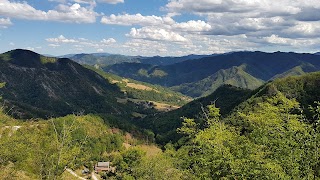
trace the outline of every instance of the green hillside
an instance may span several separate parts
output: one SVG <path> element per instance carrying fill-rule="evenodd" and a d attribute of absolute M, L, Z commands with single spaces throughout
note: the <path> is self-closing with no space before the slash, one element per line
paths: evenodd
<path fill-rule="evenodd" d="M 160 174 L 168 179 L 172 177 L 180 177 L 182 173 L 175 167 L 171 159 L 163 159 L 164 155 L 158 147 L 150 143 L 152 139 L 150 139 L 146 142 L 142 139 L 137 139 L 129 133 L 119 129 L 108 126 L 108 119 L 101 119 L 99 116 L 93 115 L 80 116 L 70 115 L 63 117 L 46 120 L 41 119 L 24 121 L 10 117 L 0 111 L 0 166 L 1 170 L 0 175 L 0 179 L 7 179 L 18 180 L 23 179 L 27 180 L 42 179 L 59 179 L 64 180 L 79 179 L 67 171 L 73 171 L 77 176 L 90 179 L 93 171 L 93 166 L 98 162 L 111 162 L 111 166 L 116 168 L 116 172 L 107 174 L 102 173 L 94 175 L 97 177 L 120 179 L 124 179 L 130 177 L 129 173 L 135 172 L 135 178 L 143 178 L 148 173 L 140 174 L 136 173 L 145 168 L 145 164 L 152 162 L 156 159 L 161 159 L 157 162 L 162 163 L 163 168 L 149 167 L 149 169 Z M 87 167 L 90 172 L 82 175 L 81 171 Z M 171 169 L 174 174 L 164 172 L 167 168 Z"/>
<path fill-rule="evenodd" d="M 244 71 L 246 65 L 242 65 L 238 67 L 234 67 L 227 69 L 220 70 L 212 75 L 204 79 L 194 83 L 190 83 L 184 84 L 177 86 L 171 87 L 171 89 L 191 96 L 194 97 L 199 97 L 206 96 L 212 93 L 219 87 L 224 84 L 227 84 L 248 89 L 255 89 L 262 85 L 264 81 L 256 78 Z"/>
<path fill-rule="evenodd" d="M 19 117 L 26 118 L 59 116 L 74 113 L 88 113 L 92 112 L 117 114 L 121 112 L 125 114 L 124 106 L 118 103 L 116 97 L 120 98 L 125 97 L 118 87 L 108 82 L 101 76 L 90 70 L 85 68 L 78 64 L 68 59 L 64 59 L 48 58 L 27 50 L 14 50 L 0 55 L 0 82 L 5 83 L 4 87 L 0 89 L 4 104 L 10 114 Z"/>
<path fill-rule="evenodd" d="M 276 75 L 275 77 L 271 78 L 272 79 L 282 78 L 292 76 L 303 75 L 309 72 L 314 72 L 319 70 L 314 66 L 314 65 L 306 63 L 306 64 L 304 63 L 291 69 L 281 74 Z"/>
<path fill-rule="evenodd" d="M 239 104 L 247 99 L 251 95 L 251 90 L 243 89 L 229 85 L 222 85 L 213 93 L 205 97 L 200 98 L 190 102 L 187 104 L 176 110 L 160 114 L 152 115 L 138 121 L 138 126 L 151 129 L 156 134 L 156 138 L 157 142 L 162 144 L 166 143 L 170 141 L 177 141 L 181 137 L 176 132 L 176 128 L 180 127 L 182 122 L 182 117 L 191 117 L 193 118 L 201 116 L 203 109 L 208 105 L 214 104 L 219 107 L 223 116 L 227 115 Z"/>
<path fill-rule="evenodd" d="M 165 103 L 171 105 L 177 106 L 181 106 L 185 104 L 190 101 L 191 101 L 191 98 L 169 89 L 158 85 L 154 85 L 147 83 L 121 77 L 113 74 L 107 73 L 99 69 L 95 68 L 91 66 L 84 66 L 86 67 L 92 70 L 93 70 L 105 78 L 110 82 L 117 85 L 121 90 L 123 92 L 130 98 L 148 101 L 151 101 Z"/>
<path fill-rule="evenodd" d="M 113 73 L 125 77 L 154 84 L 158 84 L 168 87 L 173 87 L 183 93 L 190 96 L 200 96 L 211 92 L 221 84 L 232 84 L 244 88 L 251 88 L 258 87 L 262 81 L 266 82 L 278 76 L 281 77 L 287 73 L 294 74 L 299 74 L 299 68 L 302 68 L 303 72 L 309 72 L 318 71 L 320 68 L 320 56 L 312 54 L 285 53 L 283 52 L 267 53 L 261 52 L 235 52 L 233 53 L 225 54 L 180 62 L 175 64 L 158 66 L 139 63 L 127 63 L 117 64 L 102 68 L 107 72 Z M 159 76 L 154 76 L 155 72 L 161 72 Z M 193 90 L 188 90 L 190 85 Z M 238 69 L 238 74 L 234 72 Z M 193 85 L 198 83 L 198 86 Z M 218 82 L 214 80 L 219 79 Z"/>
<path fill-rule="evenodd" d="M 293 66 L 282 75 L 301 74 L 305 75 L 274 79 L 253 91 L 223 84 L 208 96 L 191 101 L 180 108 L 169 112 L 159 112 L 142 108 L 136 103 L 123 103 L 118 100 L 126 97 L 121 90 L 130 95 L 130 88 L 162 94 L 173 92 L 159 87 L 109 74 L 96 70 L 100 75 L 67 59 L 44 59 L 38 54 L 23 50 L 16 50 L 1 55 L 0 87 L 2 99 L 0 113 L 0 179 L 73 179 L 77 178 L 70 171 L 83 178 L 120 179 L 230 179 L 320 179 L 320 173 L 320 128 L 319 124 L 320 110 L 320 72 L 303 74 L 315 67 L 314 63 Z M 58 117 L 66 111 L 58 115 L 62 100 L 73 103 L 74 107 L 95 108 L 90 115 L 70 115 L 54 118 L 49 117 L 45 120 L 38 118 L 41 113 L 56 112 Z M 235 80 L 245 82 L 251 79 L 252 66 L 236 66 L 221 71 L 218 77 L 230 82 Z M 92 174 L 94 164 L 101 161 L 110 161 L 113 171 Z M 17 115 L 5 107 L 13 104 L 16 112 L 30 112 L 31 119 L 16 119 L 8 115 Z M 160 74 L 158 68 L 143 75 Z M 89 170 L 88 174 L 80 173 L 85 167 Z M 53 88 L 43 88 L 37 84 L 44 84 Z M 53 104 L 53 93 L 59 101 Z M 161 144 L 161 149 L 156 146 L 154 142 Z M 100 107 L 107 108 L 100 112 Z M 53 109 L 45 109 L 50 105 Z M 146 93 L 141 96 L 147 98 Z M 31 110 L 24 107 L 32 107 Z"/>

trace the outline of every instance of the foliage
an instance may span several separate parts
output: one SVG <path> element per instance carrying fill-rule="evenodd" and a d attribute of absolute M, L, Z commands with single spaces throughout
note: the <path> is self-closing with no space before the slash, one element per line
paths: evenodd
<path fill-rule="evenodd" d="M 223 178 L 230 179 L 302 179 L 312 179 L 319 178 L 319 154 L 318 156 L 319 141 L 318 137 L 319 133 L 314 130 L 311 126 L 303 122 L 303 116 L 294 113 L 300 107 L 298 101 L 287 99 L 283 94 L 280 93 L 258 104 L 249 112 L 239 112 L 242 120 L 247 122 L 251 128 L 251 131 L 244 134 L 237 128 L 225 123 L 219 117 L 218 110 L 213 106 L 208 106 L 208 115 L 206 120 L 209 125 L 206 129 L 200 130 L 190 139 L 188 143 L 179 148 L 174 156 L 177 160 L 181 169 L 186 169 L 200 179 L 219 179 Z M 190 129 L 188 123 L 184 123 L 182 129 Z M 185 133 L 194 134 L 194 131 L 182 131 Z M 185 119 L 186 122 L 193 122 L 189 119 Z"/>
<path fill-rule="evenodd" d="M 169 142 L 177 142 L 181 137 L 181 135 L 177 134 L 175 130 L 181 126 L 182 121 L 181 117 L 187 117 L 194 118 L 203 116 L 203 112 L 202 108 L 213 103 L 220 108 L 220 113 L 224 116 L 228 115 L 237 105 L 244 101 L 250 96 L 252 91 L 239 88 L 228 85 L 223 85 L 210 95 L 206 97 L 200 98 L 190 102 L 187 104 L 176 110 L 153 116 L 151 115 L 144 119 L 135 122 L 139 126 L 145 128 L 152 129 L 156 136 L 157 142 L 161 144 L 165 144 Z M 199 117 L 199 123 L 203 122 Z"/>
<path fill-rule="evenodd" d="M 31 122 L 18 122 L 13 126 L 6 126 L 5 130 L 1 132 L 0 151 L 0 166 L 10 168 L 15 172 L 23 171 L 27 176 L 40 179 L 56 179 L 63 173 L 65 167 L 73 168 L 77 168 L 85 164 L 90 165 L 92 161 L 101 161 L 107 159 L 102 159 L 105 152 L 117 151 L 122 149 L 123 138 L 121 134 L 111 134 L 101 118 L 92 115 L 80 116 L 69 115 L 65 117 L 43 121 L 43 120 Z M 5 173 L 0 177 L 6 177 Z"/>

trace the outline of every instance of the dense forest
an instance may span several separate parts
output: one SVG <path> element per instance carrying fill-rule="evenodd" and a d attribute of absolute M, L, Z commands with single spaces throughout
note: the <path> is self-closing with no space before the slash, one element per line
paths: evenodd
<path fill-rule="evenodd" d="M 166 88 L 116 76 L 91 67 L 83 67 L 66 59 L 47 58 L 37 54 L 19 50 L 0 55 L 1 69 L 0 147 L 0 179 L 78 179 L 70 171 L 84 178 L 94 178 L 92 174 L 96 174 L 99 179 L 298 179 L 320 179 L 320 89 L 320 73 L 318 72 L 295 76 L 276 78 L 253 90 L 244 89 L 230 85 L 223 85 L 207 96 L 192 100 L 187 97 Z M 152 101 L 162 101 L 172 105 L 184 105 L 174 111 L 162 111 L 152 108 L 146 108 L 147 103 L 142 103 L 141 99 Z M 110 162 L 113 170 L 105 172 L 91 173 L 96 162 Z M 29 84 L 18 83 L 20 79 L 10 75 L 6 68 L 10 68 L 21 77 L 28 77 Z M 19 106 L 19 111 L 24 112 L 29 116 L 17 116 L 7 104 Z M 73 87 L 67 99 L 68 104 L 64 102 L 64 92 L 69 87 Z M 35 71 L 43 73 L 35 83 L 31 80 Z M 68 112 L 61 112 L 61 104 L 70 108 Z M 40 117 L 46 112 L 56 113 L 55 116 Z M 42 84 L 46 82 L 53 88 L 46 89 Z M 46 81 L 49 75 L 54 78 L 50 83 Z M 89 173 L 81 173 L 83 169 L 88 169 Z M 60 83 L 73 82 L 71 86 Z M 31 97 L 40 98 L 34 102 Z M 50 92 L 56 95 L 56 97 L 49 96 Z M 125 103 L 120 100 L 130 99 Z M 83 108 L 87 111 L 76 111 Z M 36 113 L 38 109 L 42 113 Z M 144 90 L 140 92 L 142 86 Z"/>

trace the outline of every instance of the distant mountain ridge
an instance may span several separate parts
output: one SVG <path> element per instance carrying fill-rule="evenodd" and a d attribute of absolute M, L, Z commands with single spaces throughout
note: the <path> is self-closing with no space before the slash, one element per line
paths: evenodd
<path fill-rule="evenodd" d="M 236 52 L 225 54 L 207 57 L 195 60 L 188 60 L 178 63 L 167 65 L 154 65 L 139 63 L 127 63 L 117 64 L 102 68 L 106 71 L 125 77 L 147 82 L 161 85 L 172 88 L 193 97 L 203 96 L 214 92 L 216 88 L 223 84 L 230 84 L 245 88 L 253 89 L 266 82 L 278 76 L 297 75 L 309 72 L 320 71 L 320 56 L 312 54 L 286 53 L 282 52 L 268 53 L 258 51 L 254 52 L 246 52 Z"/>
<path fill-rule="evenodd" d="M 5 83 L 4 87 L 0 89 L 1 95 L 4 101 L 4 105 L 8 107 L 13 115 L 25 118 L 36 117 L 57 116 L 80 112 L 100 112 L 117 113 L 124 112 L 121 105 L 116 101 L 116 97 L 123 97 L 123 95 L 117 86 L 111 84 L 101 76 L 77 63 L 65 58 L 56 58 L 46 57 L 27 50 L 18 49 L 4 53 L 0 55 L 0 82 Z"/>
<path fill-rule="evenodd" d="M 168 65 L 194 59 L 201 59 L 201 58 L 214 56 L 217 54 L 207 55 L 194 55 L 194 54 L 178 57 L 173 57 L 169 56 L 165 57 L 157 56 L 150 57 L 136 56 L 129 56 L 116 54 L 102 53 L 83 53 L 79 54 L 70 54 L 58 57 L 69 58 L 81 64 L 92 65 L 98 65 L 103 67 L 106 66 L 115 64 L 126 63 L 139 63 L 155 65 Z"/>

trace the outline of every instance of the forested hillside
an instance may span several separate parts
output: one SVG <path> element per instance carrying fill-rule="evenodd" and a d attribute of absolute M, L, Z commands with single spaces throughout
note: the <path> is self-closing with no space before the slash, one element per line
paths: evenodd
<path fill-rule="evenodd" d="M 125 112 L 123 106 L 117 102 L 116 97 L 122 98 L 124 95 L 117 86 L 111 84 L 95 72 L 85 68 L 78 64 L 68 59 L 61 59 L 45 57 L 27 50 L 14 50 L 0 55 L 0 82 L 4 83 L 4 87 L 0 89 L 1 95 L 4 101 L 4 104 L 12 115 L 25 118 L 58 116 L 73 113 L 83 112 L 87 113 L 92 112 L 106 112 L 116 114 L 121 112 Z"/>
<path fill-rule="evenodd" d="M 147 117 L 138 121 L 138 125 L 142 127 L 151 129 L 156 135 L 156 139 L 158 143 L 163 144 L 170 142 L 170 141 L 175 142 L 182 136 L 176 133 L 176 128 L 180 127 L 184 117 L 196 118 L 197 117 L 202 117 L 204 109 L 209 105 L 214 104 L 219 107 L 221 112 L 222 116 L 226 116 L 238 105 L 250 97 L 252 91 L 247 89 L 240 88 L 229 85 L 224 85 L 219 87 L 215 92 L 205 97 L 200 98 L 190 102 L 179 109 L 164 113 L 161 113 L 154 115 L 147 116 Z"/>
<path fill-rule="evenodd" d="M 130 94 L 138 98 L 139 94 L 129 88 L 145 88 L 153 91 L 152 99 L 159 93 L 159 99 L 165 99 L 165 95 L 172 94 L 173 101 L 182 101 L 185 97 L 161 87 L 123 78 L 94 69 L 90 70 L 67 59 L 48 58 L 32 52 L 23 50 L 16 50 L 1 55 L 1 79 L 0 88 L 2 99 L 0 113 L 0 179 L 71 179 L 76 177 L 70 171 L 84 178 L 93 178 L 97 176 L 102 179 L 307 179 L 320 179 L 320 155 L 318 151 L 320 147 L 320 101 L 320 72 L 304 74 L 310 68 L 315 71 L 315 62 L 304 63 L 298 66 L 293 66 L 279 76 L 303 74 L 299 76 L 291 76 L 284 78 L 276 78 L 272 74 L 259 76 L 262 81 L 264 76 L 273 80 L 252 91 L 221 83 L 214 93 L 190 102 L 175 111 L 161 112 L 145 107 L 145 103 L 135 102 L 126 96 Z M 54 112 L 59 116 L 74 113 L 65 111 L 64 103 L 70 105 L 69 101 L 76 104 L 72 107 L 86 108 L 91 114 L 85 115 L 81 113 L 43 120 L 36 117 Z M 229 83 L 237 80 L 246 84 L 249 75 L 248 66 L 231 67 L 233 75 L 229 79 Z M 100 161 L 109 161 L 114 169 L 112 172 L 92 173 L 94 164 Z M 8 115 L 17 115 L 7 108 L 9 103 L 24 118 L 28 115 L 32 119 L 16 119 Z M 152 75 L 167 76 L 159 69 L 154 69 Z M 89 168 L 89 174 L 82 174 L 81 170 Z M 224 79 L 223 69 L 217 78 Z M 130 99 L 125 104 L 122 98 Z M 147 93 L 141 93 L 145 99 Z M 149 76 L 148 72 L 140 71 Z M 138 68 L 142 64 L 136 64 Z M 57 107 L 61 107 L 61 113 Z M 156 146 L 155 141 L 161 149 Z"/>
<path fill-rule="evenodd" d="M 318 152 L 320 145 L 320 126 L 319 128 L 320 107 L 319 98 L 320 92 L 317 87 L 320 85 L 320 73 L 312 73 L 302 76 L 290 77 L 269 83 L 255 91 L 251 97 L 238 105 L 228 116 L 221 115 L 219 108 L 216 108 L 215 104 L 209 105 L 202 110 L 201 116 L 186 116 L 177 131 L 177 132 L 184 136 L 176 144 L 176 151 L 170 143 L 166 145 L 166 153 L 170 154 L 179 169 L 184 170 L 188 173 L 192 174 L 194 179 L 280 179 L 320 179 L 320 156 Z M 175 120 L 181 122 L 179 119 Z"/>
<path fill-rule="evenodd" d="M 158 66 L 139 63 L 129 63 L 117 64 L 103 68 L 104 70 L 121 76 L 130 78 L 151 83 L 159 84 L 167 87 L 171 87 L 187 95 L 195 97 L 207 95 L 211 93 L 222 84 L 231 84 L 240 87 L 253 89 L 265 82 L 266 82 L 278 76 L 283 78 L 285 75 L 300 74 L 317 71 L 320 69 L 320 57 L 312 54 L 285 53 L 281 52 L 269 53 L 259 52 L 236 52 L 232 53 L 202 58 L 195 60 L 190 60 L 166 66 Z"/>
<path fill-rule="evenodd" d="M 164 103 L 175 106 L 181 106 L 192 100 L 191 98 L 182 94 L 161 86 L 134 80 L 121 77 L 113 74 L 107 73 L 102 70 L 101 69 L 90 66 L 84 66 L 96 72 L 108 80 L 110 83 L 115 84 L 121 89 L 121 91 L 125 93 L 128 98 L 131 98 L 139 100 L 150 101 Z"/>

